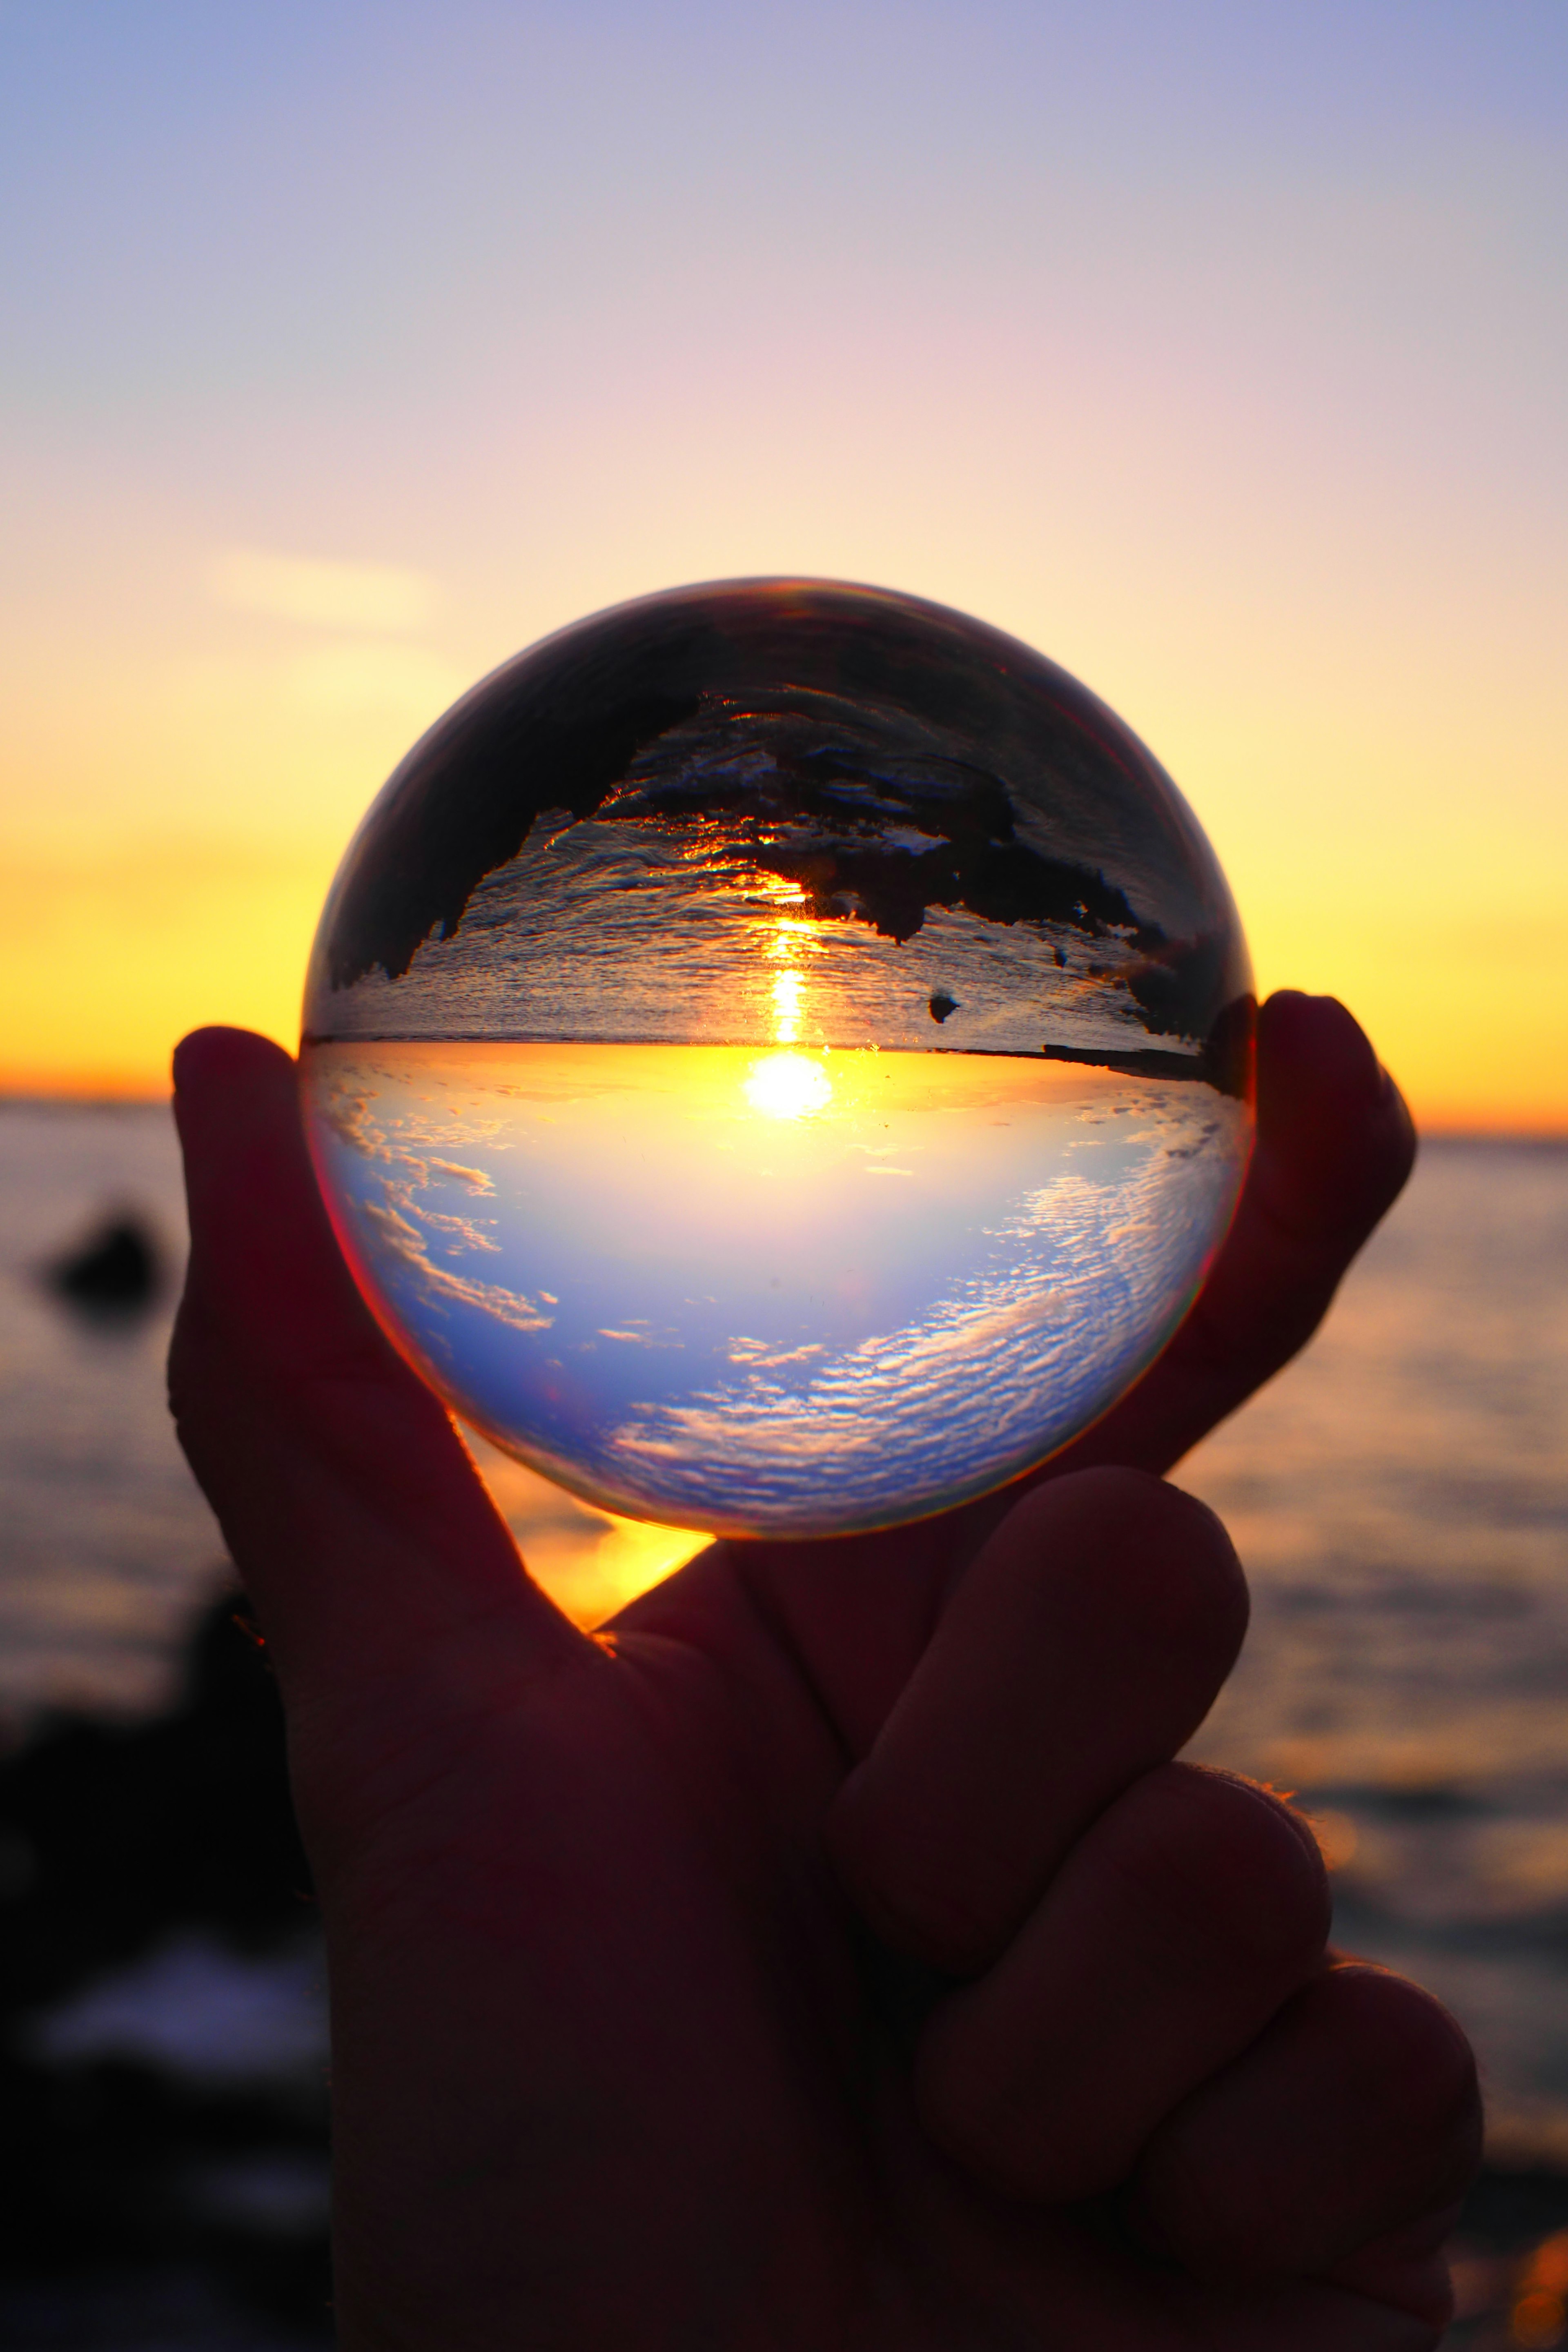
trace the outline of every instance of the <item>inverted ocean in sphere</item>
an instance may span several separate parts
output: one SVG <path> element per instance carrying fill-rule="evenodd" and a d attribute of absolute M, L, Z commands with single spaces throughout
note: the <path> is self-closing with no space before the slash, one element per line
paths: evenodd
<path fill-rule="evenodd" d="M 451 1404 L 507 1450 L 614 1509 L 735 1533 L 816 1534 L 919 1517 L 1022 1473 L 1102 1412 L 1155 1353 L 1184 1310 L 1228 1222 L 1250 1147 L 1250 981 L 1235 908 L 1193 815 L 1143 748 L 1084 689 L 1014 640 L 915 600 L 811 583 L 753 583 L 673 593 L 585 622 L 519 657 L 455 707 L 392 778 L 347 854 L 322 919 L 308 983 L 303 1063 L 312 1152 L 344 1251 L 384 1328 Z"/>

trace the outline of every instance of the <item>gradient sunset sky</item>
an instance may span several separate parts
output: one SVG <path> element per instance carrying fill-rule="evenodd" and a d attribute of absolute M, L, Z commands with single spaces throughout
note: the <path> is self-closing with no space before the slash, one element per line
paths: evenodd
<path fill-rule="evenodd" d="M 1430 1123 L 1568 1129 L 1568 628 L 1564 628 L 1568 14 L 1559 0 L 1218 5 L 1197 0 L 608 5 L 331 5 L 331 0 L 0 0 L 0 1084 L 14 1089 L 159 1092 L 174 1037 L 202 1020 L 242 1021 L 291 1042 L 314 916 L 352 825 L 407 744 L 467 683 L 543 632 L 621 598 L 688 580 L 792 571 L 884 583 L 954 604 L 1026 638 L 1086 679 L 1146 739 L 1196 806 L 1235 884 L 1263 982 L 1332 991 L 1352 1004 Z"/>

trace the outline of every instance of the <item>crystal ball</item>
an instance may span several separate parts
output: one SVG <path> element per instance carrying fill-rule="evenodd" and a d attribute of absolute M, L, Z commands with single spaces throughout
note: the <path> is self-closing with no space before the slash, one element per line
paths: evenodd
<path fill-rule="evenodd" d="M 308 972 L 301 1060 L 307 1133 L 342 1252 L 383 1328 L 454 1411 L 510 1454 L 613 1511 L 732 1536 L 814 1537 L 920 1518 L 1016 1478 L 1080 1433 L 1141 1375 L 1182 1320 L 1228 1226 L 1251 1147 L 1253 996 L 1241 927 L 1215 856 L 1172 782 L 1123 723 L 1058 667 L 985 625 L 905 595 L 815 581 L 763 579 L 667 592 L 582 621 L 514 658 L 463 698 L 409 753 L 367 814 L 331 887 Z"/>

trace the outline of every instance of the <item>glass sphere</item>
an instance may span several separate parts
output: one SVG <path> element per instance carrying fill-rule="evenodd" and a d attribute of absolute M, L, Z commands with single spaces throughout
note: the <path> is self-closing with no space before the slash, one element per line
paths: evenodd
<path fill-rule="evenodd" d="M 1251 1147 L 1252 998 L 1247 953 L 1228 888 L 1194 815 L 1139 740 L 1081 686 L 1018 641 L 907 595 L 785 579 L 680 589 L 591 617 L 518 656 L 472 690 L 416 746 L 370 810 L 344 858 L 321 919 L 307 983 L 301 1075 L 314 1163 L 343 1251 L 383 1328 L 454 1410 L 507 1452 L 614 1511 L 732 1535 L 816 1536 L 915 1519 L 1017 1477 L 1085 1429 L 1139 1376 L 1181 1321 L 1228 1225 Z"/>

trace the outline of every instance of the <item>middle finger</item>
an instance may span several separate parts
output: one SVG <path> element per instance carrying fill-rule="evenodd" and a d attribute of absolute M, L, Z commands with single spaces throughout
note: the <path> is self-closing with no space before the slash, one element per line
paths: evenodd
<path fill-rule="evenodd" d="M 928 1964 L 960 1974 L 982 1969 L 1006 1946 L 1082 1832 L 1138 1777 L 1173 1756 L 1205 1716 L 1238 1651 L 1247 1615 L 1244 1580 L 1225 1530 L 1203 1506 L 1142 1472 L 1100 1469 L 1049 1482 L 1021 1499 L 984 1547 L 952 1596 L 921 1660 L 865 1760 L 844 1784 L 826 1827 L 838 1870 L 866 1918 L 886 1942 Z"/>

